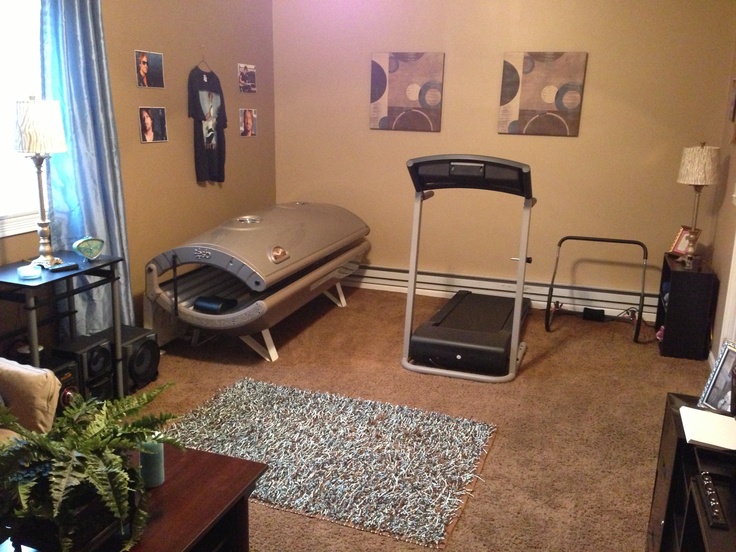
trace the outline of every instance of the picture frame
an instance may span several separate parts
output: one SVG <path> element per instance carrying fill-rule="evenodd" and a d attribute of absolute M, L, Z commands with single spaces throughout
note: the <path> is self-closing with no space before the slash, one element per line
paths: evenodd
<path fill-rule="evenodd" d="M 245 137 L 257 136 L 257 109 L 251 108 L 239 108 L 239 114 L 240 136 Z"/>
<path fill-rule="evenodd" d="M 681 227 L 673 242 L 669 252 L 670 253 L 678 255 L 684 255 L 687 253 L 688 241 L 688 237 L 691 233 L 694 233 L 696 240 L 700 233 L 700 228 L 692 232 L 690 226 L 681 226 Z"/>
<path fill-rule="evenodd" d="M 164 88 L 164 62 L 162 53 L 139 50 L 135 50 L 134 55 L 137 87 L 150 88 Z"/>
<path fill-rule="evenodd" d="M 168 141 L 168 135 L 166 117 L 166 109 L 163 107 L 141 106 L 138 109 L 140 140 L 144 144 L 149 143 L 164 142 Z"/>
<path fill-rule="evenodd" d="M 238 63 L 238 81 L 239 91 L 242 93 L 256 93 L 256 70 L 255 65 L 252 64 Z"/>
<path fill-rule="evenodd" d="M 729 97 L 729 104 L 728 111 L 727 115 L 730 122 L 736 122 L 736 78 L 732 80 L 731 87 Z"/>
<path fill-rule="evenodd" d="M 722 345 L 716 362 L 697 404 L 697 406 L 724 413 L 731 414 L 732 406 L 731 394 L 732 390 L 732 374 L 734 366 L 736 362 L 736 343 L 726 339 Z"/>

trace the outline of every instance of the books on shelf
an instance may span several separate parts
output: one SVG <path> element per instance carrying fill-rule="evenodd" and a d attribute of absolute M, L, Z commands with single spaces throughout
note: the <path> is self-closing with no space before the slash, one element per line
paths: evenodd
<path fill-rule="evenodd" d="M 687 443 L 724 450 L 736 450 L 736 418 L 729 415 L 707 410 L 685 406 L 681 406 L 679 410 Z"/>

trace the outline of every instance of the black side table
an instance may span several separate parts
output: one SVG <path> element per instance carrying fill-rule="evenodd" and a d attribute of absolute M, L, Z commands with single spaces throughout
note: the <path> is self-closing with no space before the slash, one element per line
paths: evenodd
<path fill-rule="evenodd" d="M 114 339 L 114 358 L 117 393 L 120 398 L 124 395 L 123 368 L 122 363 L 120 303 L 120 284 L 116 269 L 123 257 L 101 256 L 94 260 L 88 260 L 72 251 L 54 252 L 64 262 L 77 262 L 80 268 L 61 272 L 52 272 L 43 268 L 39 279 L 21 279 L 18 275 L 17 269 L 30 263 L 22 261 L 0 266 L 0 300 L 10 301 L 24 304 L 27 317 L 27 327 L 31 364 L 40 368 L 40 358 L 38 328 L 38 309 L 44 306 L 53 304 L 67 298 L 69 308 L 66 314 L 70 319 L 70 330 L 74 338 L 75 326 L 75 314 L 72 297 L 78 294 L 103 285 L 110 285 L 112 293 L 112 319 Z M 85 275 L 97 278 L 87 283 L 82 283 L 74 277 Z M 47 285 L 53 291 L 49 295 Z M 3 334 L 0 340 L 9 336 Z M 61 287 L 61 291 L 56 290 Z"/>
<path fill-rule="evenodd" d="M 718 279 L 713 271 L 705 266 L 693 269 L 688 269 L 670 254 L 665 254 L 663 262 L 659 296 L 655 325 L 657 330 L 664 326 L 663 338 L 659 343 L 660 353 L 664 356 L 700 360 L 707 359 L 711 346 L 711 333 L 715 316 L 719 284 Z"/>

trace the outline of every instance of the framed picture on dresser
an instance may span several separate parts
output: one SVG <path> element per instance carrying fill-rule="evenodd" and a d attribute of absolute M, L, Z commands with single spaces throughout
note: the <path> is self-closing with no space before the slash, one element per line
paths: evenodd
<path fill-rule="evenodd" d="M 696 229 L 693 233 L 689 226 L 682 226 L 677 234 L 669 252 L 678 255 L 685 255 L 687 252 L 688 242 L 688 238 L 691 233 L 695 236 L 696 240 L 700 233 L 700 229 Z"/>

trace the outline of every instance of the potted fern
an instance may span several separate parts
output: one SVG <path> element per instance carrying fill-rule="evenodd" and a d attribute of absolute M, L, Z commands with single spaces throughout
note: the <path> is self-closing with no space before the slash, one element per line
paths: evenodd
<path fill-rule="evenodd" d="M 15 431 L 20 436 L 0 448 L 0 543 L 10 538 L 16 546 L 22 544 L 46 551 L 94 550 L 97 545 L 111 537 L 120 539 L 120 550 L 128 550 L 139 540 L 147 520 L 148 495 L 135 458 L 143 443 L 153 441 L 181 445 L 163 432 L 167 423 L 175 417 L 171 414 L 141 415 L 141 411 L 168 386 L 161 386 L 151 391 L 107 401 L 75 397 L 57 418 L 48 434 L 24 429 L 6 407 L 0 407 L 0 426 Z"/>

